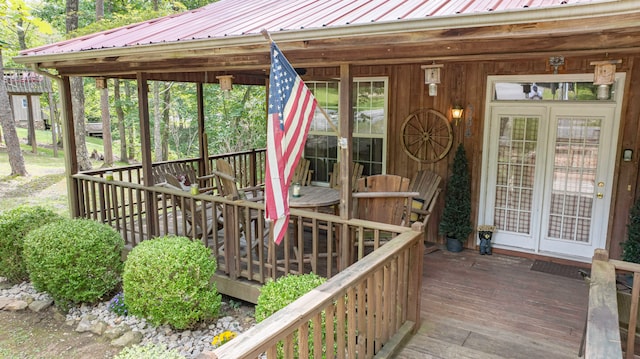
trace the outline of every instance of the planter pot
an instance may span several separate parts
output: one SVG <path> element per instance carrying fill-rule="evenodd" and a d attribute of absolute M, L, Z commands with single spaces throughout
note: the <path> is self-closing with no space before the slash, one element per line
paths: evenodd
<path fill-rule="evenodd" d="M 463 249 L 462 243 L 459 239 L 446 237 L 446 247 L 448 251 L 453 252 L 461 252 Z"/>

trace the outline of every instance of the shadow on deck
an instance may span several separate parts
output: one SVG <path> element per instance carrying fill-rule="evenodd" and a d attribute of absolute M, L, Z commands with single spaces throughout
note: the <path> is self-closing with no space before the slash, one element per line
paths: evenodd
<path fill-rule="evenodd" d="M 588 306 L 588 289 L 584 281 L 530 270 L 533 263 L 532 259 L 495 254 L 491 256 L 480 256 L 476 251 L 466 250 L 460 253 L 453 253 L 442 250 L 425 255 L 422 291 L 422 324 L 419 332 L 407 342 L 395 358 L 577 358 Z"/>

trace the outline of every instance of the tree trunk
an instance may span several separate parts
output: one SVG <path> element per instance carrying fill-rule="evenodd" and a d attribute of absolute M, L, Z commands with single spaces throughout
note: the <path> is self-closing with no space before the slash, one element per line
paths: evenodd
<path fill-rule="evenodd" d="M 160 111 L 160 85 L 159 81 L 153 81 L 153 96 L 154 118 L 153 134 L 154 154 L 154 161 L 162 161 L 162 152 L 161 129 L 161 121 L 162 115 Z"/>
<path fill-rule="evenodd" d="M 97 20 L 101 20 L 104 16 L 104 0 L 96 0 L 96 18 Z"/>
<path fill-rule="evenodd" d="M 105 88 L 100 90 L 101 106 L 101 111 L 103 134 L 103 139 L 104 161 L 103 167 L 113 167 L 113 153 L 112 144 L 111 125 L 109 107 L 108 81 L 105 80 Z"/>
<path fill-rule="evenodd" d="M 2 125 L 4 137 L 8 152 L 8 157 L 11 169 L 11 175 L 15 175 L 24 176 L 28 175 L 24 162 L 17 133 L 15 127 L 15 120 L 10 106 L 10 102 L 5 81 L 4 80 L 4 76 L 0 76 L 0 124 Z M 0 49 L 0 74 L 4 73 L 3 67 L 1 46 Z"/>
<path fill-rule="evenodd" d="M 70 81 L 72 104 L 72 110 L 74 123 L 76 146 L 76 150 L 78 165 L 80 171 L 90 170 L 92 167 L 87 150 L 85 138 L 84 93 L 82 77 L 71 77 Z M 68 34 L 78 28 L 78 20 L 79 0 L 66 0 L 66 28 Z"/>
<path fill-rule="evenodd" d="M 83 80 L 81 77 L 71 77 L 70 82 L 74 123 L 76 146 L 76 152 L 79 170 L 80 171 L 84 171 L 92 169 L 92 165 L 90 161 L 87 149 L 85 137 L 84 95 Z"/>
<path fill-rule="evenodd" d="M 168 156 L 169 150 L 168 146 L 169 138 L 169 128 L 170 106 L 170 86 L 167 86 L 166 90 L 164 93 L 164 98 L 163 105 L 164 103 L 163 120 L 162 143 L 163 158 L 164 161 L 168 160 Z"/>
<path fill-rule="evenodd" d="M 128 163 L 127 156 L 127 148 L 125 132 L 125 118 L 121 100 L 120 91 L 120 80 L 116 78 L 114 81 L 114 96 L 115 108 L 118 120 L 118 131 L 120 139 L 120 160 Z"/>
<path fill-rule="evenodd" d="M 128 141 L 129 157 L 128 155 L 129 160 L 135 160 L 134 137 L 135 136 L 134 132 L 134 128 L 131 123 L 127 123 Z M 130 84 L 129 80 L 124 82 L 125 88 L 125 100 L 127 104 L 131 102 L 131 95 L 132 97 Z"/>

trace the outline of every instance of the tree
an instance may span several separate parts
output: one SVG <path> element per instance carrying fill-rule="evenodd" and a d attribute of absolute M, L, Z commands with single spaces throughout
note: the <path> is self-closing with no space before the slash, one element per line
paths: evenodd
<path fill-rule="evenodd" d="M 15 122 L 13 114 L 11 110 L 6 84 L 4 80 L 4 76 L 0 76 L 0 123 L 3 129 L 4 137 L 8 152 L 9 161 L 11 169 L 11 175 L 25 176 L 28 175 L 20 147 L 19 139 L 15 127 Z M 4 74 L 4 68 L 2 58 L 2 42 L 0 42 L 0 75 Z"/>
<path fill-rule="evenodd" d="M 109 108 L 108 79 L 103 79 L 99 87 L 100 95 L 102 127 L 104 160 L 103 167 L 113 167 L 113 151 L 112 146 L 111 125 Z M 96 20 L 99 21 L 104 18 L 104 0 L 96 0 Z"/>
<path fill-rule="evenodd" d="M 76 147 L 76 153 L 79 170 L 82 171 L 90 170 L 92 167 L 86 145 L 85 136 L 84 87 L 82 77 L 70 77 L 71 97 L 72 102 Z M 78 20 L 79 0 L 66 0 L 66 29 L 67 33 L 71 33 L 78 28 Z"/>

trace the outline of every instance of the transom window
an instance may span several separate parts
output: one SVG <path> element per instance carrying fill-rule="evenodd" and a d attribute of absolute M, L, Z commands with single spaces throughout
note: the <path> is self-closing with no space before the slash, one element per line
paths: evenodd
<path fill-rule="evenodd" d="M 353 86 L 354 127 L 353 134 L 353 161 L 364 164 L 364 175 L 383 174 L 386 169 L 387 90 L 388 82 L 386 78 L 355 78 Z M 333 171 L 333 166 L 339 159 L 338 143 L 337 142 L 338 134 L 334 131 L 320 111 L 316 111 L 305 147 L 304 157 L 310 160 L 315 182 L 329 182 L 329 173 Z M 329 115 L 333 123 L 338 127 L 339 99 L 339 81 L 309 81 L 305 83 L 314 94 L 319 104 Z"/>
<path fill-rule="evenodd" d="M 508 101 L 531 100 L 572 101 L 582 101 L 609 100 L 614 98 L 615 86 L 615 82 L 612 86 L 605 85 L 601 86 L 595 85 L 591 82 L 541 82 L 502 81 L 494 83 L 494 100 Z"/>

